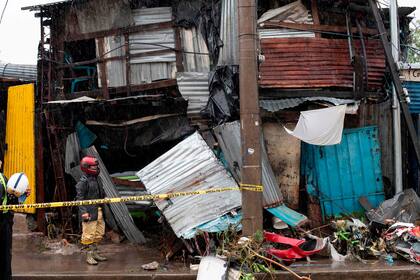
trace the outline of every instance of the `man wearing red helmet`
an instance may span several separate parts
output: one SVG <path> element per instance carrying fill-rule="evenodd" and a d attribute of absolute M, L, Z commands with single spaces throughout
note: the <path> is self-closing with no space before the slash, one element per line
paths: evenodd
<path fill-rule="evenodd" d="M 101 205 L 88 205 L 84 206 L 79 206 L 79 213 L 82 220 L 82 233 L 81 242 L 87 251 L 87 255 L 86 262 L 91 265 L 97 265 L 99 261 L 107 261 L 106 257 L 99 255 L 97 245 L 102 239 L 105 233 L 105 225 L 103 217 L 103 213 Z M 92 156 L 87 156 L 82 159 L 80 164 L 81 169 L 84 174 L 76 186 L 76 200 L 81 200 L 100 199 L 105 197 L 105 196 L 101 180 L 98 177 L 100 171 L 98 160 Z"/>

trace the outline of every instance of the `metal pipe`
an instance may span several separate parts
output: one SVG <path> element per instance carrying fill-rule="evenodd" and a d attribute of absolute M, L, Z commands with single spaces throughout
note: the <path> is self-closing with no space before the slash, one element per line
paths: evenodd
<path fill-rule="evenodd" d="M 392 91 L 393 102 L 392 103 L 393 121 L 394 155 L 394 175 L 395 193 L 402 192 L 403 188 L 402 175 L 402 163 L 401 132 L 400 105 L 398 100 L 397 93 L 394 85 Z M 391 43 L 392 55 L 396 64 L 398 65 L 399 57 L 399 38 L 398 17 L 398 13 L 397 0 L 390 0 L 390 4 L 389 8 L 390 14 L 390 21 Z"/>
<path fill-rule="evenodd" d="M 241 173 L 241 179 L 243 184 L 261 185 L 261 148 L 260 137 L 261 127 L 260 114 L 258 102 L 257 69 L 257 39 L 258 41 L 256 26 L 257 17 L 255 0 L 241 0 L 239 3 L 239 39 L 240 61 L 240 106 L 242 159 L 243 165 Z M 252 236 L 258 231 L 262 231 L 262 192 L 255 192 L 246 190 L 242 190 L 243 232 L 243 236 Z"/>

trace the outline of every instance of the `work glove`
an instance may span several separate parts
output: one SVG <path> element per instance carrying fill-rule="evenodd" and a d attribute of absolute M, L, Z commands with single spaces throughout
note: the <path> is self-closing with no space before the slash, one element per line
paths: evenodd
<path fill-rule="evenodd" d="M 88 213 L 83 213 L 81 216 L 84 222 L 88 222 L 90 219 L 90 214 Z"/>

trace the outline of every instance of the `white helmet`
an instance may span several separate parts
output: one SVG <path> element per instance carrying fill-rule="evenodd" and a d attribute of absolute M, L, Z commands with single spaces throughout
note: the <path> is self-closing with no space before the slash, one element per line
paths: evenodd
<path fill-rule="evenodd" d="M 14 173 L 10 178 L 7 183 L 7 192 L 14 195 L 18 197 L 19 203 L 23 203 L 26 199 L 26 192 L 29 187 L 29 181 L 27 177 L 24 173 Z"/>

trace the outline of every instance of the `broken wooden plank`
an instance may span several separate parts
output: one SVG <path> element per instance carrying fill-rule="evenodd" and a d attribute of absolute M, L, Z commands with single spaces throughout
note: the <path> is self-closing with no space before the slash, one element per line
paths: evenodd
<path fill-rule="evenodd" d="M 137 188 L 140 190 L 145 190 L 145 187 L 143 183 L 139 181 L 134 181 L 126 180 L 118 178 L 111 178 L 112 182 L 116 185 L 131 187 Z"/>

